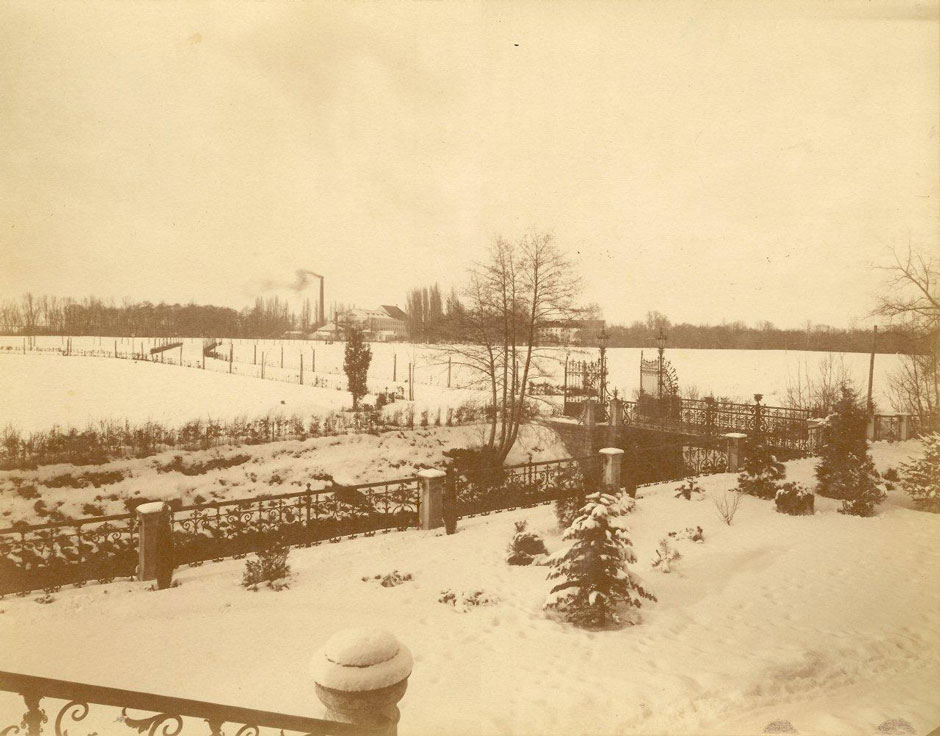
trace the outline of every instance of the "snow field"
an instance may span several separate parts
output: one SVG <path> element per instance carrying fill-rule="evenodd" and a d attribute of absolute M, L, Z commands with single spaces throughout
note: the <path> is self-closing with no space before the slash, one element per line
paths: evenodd
<path fill-rule="evenodd" d="M 194 367 L 152 386 L 149 378 L 136 378 L 99 367 L 113 360 L 71 356 L 65 368 L 54 368 L 34 362 L 18 366 L 13 359 L 62 359 L 53 352 L 19 355 L 24 338 L 0 337 L 0 367 L 0 382 L 18 388 L 17 394 L 9 397 L 0 422 L 19 428 L 46 429 L 53 424 L 81 426 L 105 417 L 160 414 L 164 407 L 152 407 L 142 395 L 166 392 L 165 408 L 179 412 L 180 421 L 205 415 L 186 401 L 189 386 L 207 388 L 209 395 L 244 396 L 250 387 L 252 411 L 278 404 L 280 400 L 321 409 L 349 404 L 343 372 L 344 344 L 293 340 L 226 340 L 218 350 L 227 355 L 231 344 L 235 359 L 232 376 L 227 361 L 207 359 L 205 372 Z M 815 377 L 819 365 L 830 354 L 821 352 L 670 349 L 665 353 L 676 369 L 681 389 L 696 387 L 702 396 L 710 394 L 751 402 L 755 393 L 763 393 L 765 405 L 784 405 L 787 387 L 802 373 Z M 451 389 L 447 388 L 447 356 L 441 348 L 403 343 L 371 343 L 373 358 L 368 377 L 371 391 L 406 388 L 408 362 L 415 364 L 415 405 L 418 411 L 458 406 L 465 402 L 486 399 L 473 385 L 475 376 L 455 362 L 451 367 Z M 608 350 L 609 387 L 630 399 L 639 387 L 640 352 L 654 358 L 655 349 L 612 348 Z M 156 344 L 152 338 L 117 338 L 73 337 L 73 350 L 99 350 L 124 354 Z M 878 355 L 875 362 L 874 398 L 881 412 L 890 412 L 889 377 L 899 364 L 900 356 Z M 597 349 L 556 349 L 544 363 L 552 382 L 562 384 L 565 354 L 569 353 L 572 360 L 597 359 Z M 860 390 L 867 386 L 868 356 L 860 353 L 833 354 Z M 202 339 L 187 338 L 183 340 L 183 364 L 199 365 L 201 360 Z M 112 361 L 144 369 L 178 367 L 179 349 L 164 352 L 164 363 Z M 240 401 L 229 401 L 225 407 L 211 406 L 217 419 L 248 413 L 237 408 Z M 35 337 L 37 348 L 54 352 L 65 344 L 60 337 Z M 101 389 L 118 381 L 128 382 L 133 391 L 113 393 Z M 256 351 L 258 364 L 264 354 L 266 379 L 282 379 L 245 382 L 260 375 L 260 365 L 253 364 Z M 316 375 L 330 387 L 314 389 L 311 367 L 315 352 Z M 298 386 L 300 355 L 304 356 L 304 388 Z M 26 402 L 21 393 L 42 401 Z M 280 368 L 281 347 L 284 351 L 284 369 Z"/>
<path fill-rule="evenodd" d="M 414 654 L 414 670 L 402 706 L 401 734 L 568 734 L 759 733 L 773 720 L 790 720 L 800 733 L 873 734 L 884 720 L 903 717 L 923 735 L 940 724 L 940 704 L 933 687 L 940 675 L 940 516 L 910 510 L 906 497 L 894 491 L 873 520 L 838 515 L 838 503 L 818 497 L 815 517 L 790 517 L 774 513 L 772 503 L 745 496 L 731 527 L 718 520 L 709 496 L 734 486 L 734 475 L 701 478 L 707 496 L 701 500 L 674 499 L 674 483 L 640 489 L 636 510 L 627 519 L 638 562 L 633 568 L 659 600 L 643 603 L 641 625 L 602 633 L 581 631 L 549 619 L 541 608 L 549 588 L 545 567 L 512 567 L 503 562 L 515 521 L 525 518 L 553 552 L 561 543 L 551 506 L 462 520 L 457 535 L 414 531 L 291 551 L 293 577 L 288 591 L 248 593 L 237 585 L 245 562 L 233 560 L 178 571 L 179 587 L 155 593 L 131 582 L 61 591 L 50 604 L 38 605 L 32 598 L 0 600 L 4 669 L 301 714 L 320 715 L 308 669 L 311 657 L 336 630 L 359 626 L 390 629 Z M 650 569 L 657 542 L 669 532 L 702 525 L 705 543 L 676 542 L 683 556 L 669 575 Z M 444 588 L 485 591 L 499 599 L 497 604 L 461 613 L 436 601 Z M 918 443 L 874 444 L 873 455 L 881 470 L 916 451 Z M 413 574 L 414 580 L 389 589 L 360 579 L 397 570 Z M 787 463 L 788 479 L 810 482 L 812 460 Z M 0 709 L 8 723 L 20 713 Z"/>

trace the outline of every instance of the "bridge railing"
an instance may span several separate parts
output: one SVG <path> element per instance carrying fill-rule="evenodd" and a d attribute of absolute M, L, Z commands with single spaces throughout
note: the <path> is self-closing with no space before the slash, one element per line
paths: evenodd
<path fill-rule="evenodd" d="M 740 432 L 752 437 L 760 435 L 772 446 L 804 453 L 812 452 L 818 444 L 818 434 L 814 430 L 814 418 L 809 410 L 764 405 L 758 400 L 752 404 L 718 401 L 711 398 L 689 399 L 673 396 L 658 398 L 642 394 L 637 401 L 622 401 L 624 423 L 707 436 L 718 436 L 733 432 Z"/>

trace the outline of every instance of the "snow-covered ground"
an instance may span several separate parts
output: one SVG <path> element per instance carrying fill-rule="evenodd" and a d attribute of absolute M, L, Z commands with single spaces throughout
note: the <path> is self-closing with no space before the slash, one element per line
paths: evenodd
<path fill-rule="evenodd" d="M 264 380 L 251 376 L 166 364 L 119 359 L 29 353 L 25 355 L 0 353 L 0 383 L 4 388 L 0 410 L 0 428 L 11 427 L 20 431 L 44 431 L 52 427 L 81 429 L 107 419 L 140 424 L 152 420 L 169 427 L 177 427 L 190 420 L 252 418 L 271 414 L 311 416 L 351 407 L 351 399 L 348 391 L 274 380 Z M 413 404 L 416 412 L 453 409 L 480 398 L 476 391 L 427 386 Z M 386 409 L 390 414 L 406 405 L 397 401 Z"/>
<path fill-rule="evenodd" d="M 256 414 L 280 408 L 290 411 L 319 411 L 350 404 L 342 372 L 344 344 L 293 340 L 227 340 L 218 352 L 235 356 L 230 376 L 228 361 L 207 359 L 205 371 L 193 367 L 179 372 L 180 350 L 174 349 L 162 354 L 163 365 L 102 358 L 61 357 L 54 352 L 65 345 L 61 337 L 35 337 L 36 348 L 52 352 L 21 355 L 24 338 L 0 337 L 0 384 L 16 388 L 4 397 L 0 425 L 42 431 L 53 425 L 82 427 L 105 417 L 146 418 L 177 417 L 180 422 L 210 414 L 217 419 Z M 701 393 L 752 402 L 754 393 L 763 393 L 765 405 L 784 404 L 788 386 L 802 374 L 815 377 L 820 364 L 832 355 L 860 389 L 866 387 L 869 356 L 857 353 L 831 354 L 822 352 L 670 349 L 666 355 L 677 371 L 682 389 L 696 388 Z M 439 348 L 401 343 L 373 343 L 368 385 L 374 391 L 405 389 L 409 363 L 415 366 L 414 394 L 418 411 L 458 405 L 486 397 L 470 387 L 474 376 L 452 364 L 449 389 L 447 355 Z M 608 349 L 609 387 L 630 398 L 639 385 L 640 348 Z M 72 349 L 124 355 L 152 347 L 153 338 L 117 338 L 73 337 Z M 875 362 L 874 399 L 882 411 L 890 411 L 888 376 L 898 367 L 899 356 L 878 355 Z M 202 339 L 183 339 L 182 364 L 201 365 Z M 562 383 L 566 350 L 559 349 L 543 364 L 556 384 Z M 571 360 L 596 359 L 597 350 L 572 350 Z M 298 386 L 301 358 L 304 362 L 304 387 Z M 264 358 L 266 380 L 258 382 Z M 314 380 L 327 388 L 313 388 Z M 205 395 L 203 403 L 191 399 Z M 645 350 L 647 359 L 656 351 Z"/>
<path fill-rule="evenodd" d="M 510 567 L 503 561 L 515 520 L 526 519 L 554 550 L 561 541 L 550 506 L 461 521 L 457 535 L 412 531 L 292 551 L 290 590 L 249 592 L 238 586 L 244 561 L 227 561 L 179 571 L 180 587 L 153 593 L 142 584 L 122 583 L 60 591 L 44 606 L 33 597 L 0 601 L 3 669 L 300 714 L 321 714 L 307 666 L 315 650 L 336 631 L 353 625 L 386 627 L 411 648 L 416 663 L 402 707 L 401 734 L 757 734 L 773 721 L 787 720 L 802 734 L 866 734 L 890 719 L 904 719 L 923 735 L 940 725 L 940 516 L 912 510 L 905 496 L 893 491 L 874 519 L 838 515 L 837 503 L 819 498 L 815 517 L 776 515 L 771 502 L 745 497 L 731 527 L 718 520 L 711 500 L 675 500 L 672 484 L 645 488 L 629 521 L 639 562 L 635 568 L 659 602 L 644 604 L 642 624 L 616 631 L 584 632 L 548 619 L 540 607 L 549 588 L 544 567 Z M 705 544 L 677 543 L 683 556 L 669 576 L 650 569 L 655 547 L 668 532 L 702 525 Z M 442 589 L 485 590 L 500 602 L 464 613 L 437 601 Z M 878 469 L 895 466 L 918 448 L 914 442 L 872 447 Z M 395 570 L 413 574 L 414 580 L 389 589 L 361 578 Z M 14 696 L 0 700 L 0 723 L 18 722 L 22 702 Z M 788 478 L 810 482 L 813 460 L 788 462 Z M 700 481 L 710 495 L 733 486 L 734 476 L 719 475 Z"/>
<path fill-rule="evenodd" d="M 35 470 L 0 471 L 0 527 L 7 527 L 17 520 L 36 525 L 48 522 L 48 517 L 38 515 L 34 506 L 40 498 L 47 508 L 73 518 L 126 513 L 126 499 L 179 500 L 183 505 L 218 500 L 242 499 L 261 494 L 289 493 L 301 490 L 309 483 L 313 489 L 326 486 L 331 476 L 337 483 L 351 485 L 410 477 L 423 467 L 441 467 L 446 449 L 481 445 L 485 431 L 482 425 L 391 431 L 378 435 L 362 434 L 316 438 L 237 447 L 227 446 L 202 451 L 186 452 L 168 451 L 146 458 L 117 460 L 101 465 L 76 467 L 70 464 L 44 465 Z M 523 426 L 518 440 L 507 460 L 511 464 L 569 457 L 557 434 L 549 428 L 535 424 Z M 196 468 L 221 459 L 234 463 L 227 467 L 218 467 L 195 474 Z M 65 476 L 71 476 L 76 482 L 63 485 Z M 99 486 L 82 477 L 90 473 Z M 170 467 L 178 455 L 181 459 L 180 466 Z M 83 508 L 88 504 L 96 507 L 94 511 Z"/>

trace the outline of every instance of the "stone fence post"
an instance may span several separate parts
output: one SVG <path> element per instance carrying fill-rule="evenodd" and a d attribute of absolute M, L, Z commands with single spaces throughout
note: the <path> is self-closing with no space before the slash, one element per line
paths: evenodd
<path fill-rule="evenodd" d="M 386 736 L 396 736 L 400 712 L 397 705 L 405 693 L 413 665 L 411 652 L 389 632 L 378 629 L 359 628 L 342 630 L 333 635 L 314 656 L 311 666 L 317 696 L 326 708 L 326 719 L 363 726 L 383 729 Z"/>
<path fill-rule="evenodd" d="M 744 460 L 744 446 L 747 435 L 743 433 L 729 433 L 722 435 L 728 440 L 728 472 L 735 473 L 739 472 L 743 468 Z"/>
<path fill-rule="evenodd" d="M 444 526 L 443 513 L 443 497 L 445 472 L 437 469 L 426 469 L 418 472 L 418 476 L 420 484 L 420 529 L 427 530 Z"/>
<path fill-rule="evenodd" d="M 619 448 L 608 447 L 600 450 L 599 453 L 602 459 L 602 486 L 605 493 L 616 495 L 619 494 L 621 486 L 621 467 L 624 451 Z"/>
<path fill-rule="evenodd" d="M 906 414 L 898 414 L 898 440 L 903 441 L 908 439 L 910 435 L 910 415 Z"/>
<path fill-rule="evenodd" d="M 866 439 L 870 442 L 875 441 L 876 423 L 876 416 L 872 412 L 868 416 L 868 420 L 866 430 Z"/>
<path fill-rule="evenodd" d="M 161 536 L 169 533 L 170 515 L 169 505 L 160 501 L 141 504 L 136 509 L 138 524 L 138 563 L 137 580 L 142 581 L 153 580 L 157 578 L 158 571 L 167 561 L 160 561 L 160 554 L 164 552 L 165 547 L 162 543 Z"/>

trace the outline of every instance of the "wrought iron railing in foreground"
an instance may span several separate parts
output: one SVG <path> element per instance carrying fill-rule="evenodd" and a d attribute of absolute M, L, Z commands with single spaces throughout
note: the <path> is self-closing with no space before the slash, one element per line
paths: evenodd
<path fill-rule="evenodd" d="M 3 699 L 0 726 L 0 736 L 78 736 L 80 727 L 84 733 L 105 736 L 136 733 L 151 736 L 183 736 L 187 734 L 207 734 L 211 736 L 261 736 L 265 734 L 305 734 L 309 736 L 357 736 L 389 734 L 388 727 L 376 728 L 213 703 L 0 671 L 0 692 L 21 695 L 26 708 L 22 715 L 12 716 L 12 700 Z M 120 710 L 93 712 L 91 705 Z M 12 719 L 14 724 L 1 727 Z"/>

